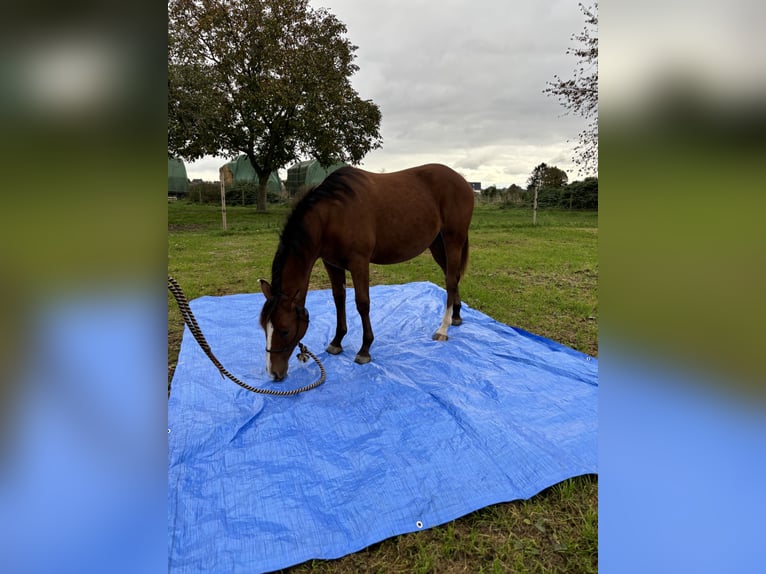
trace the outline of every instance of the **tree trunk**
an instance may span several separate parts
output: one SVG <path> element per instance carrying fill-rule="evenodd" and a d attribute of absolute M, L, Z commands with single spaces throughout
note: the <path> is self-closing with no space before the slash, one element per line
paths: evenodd
<path fill-rule="evenodd" d="M 267 212 L 267 187 L 270 174 L 268 173 L 265 176 L 259 173 L 259 185 L 257 195 L 257 212 Z"/>
<path fill-rule="evenodd" d="M 533 214 L 533 225 L 536 225 L 536 221 L 538 204 L 538 188 L 537 184 L 534 188 L 534 193 Z"/>

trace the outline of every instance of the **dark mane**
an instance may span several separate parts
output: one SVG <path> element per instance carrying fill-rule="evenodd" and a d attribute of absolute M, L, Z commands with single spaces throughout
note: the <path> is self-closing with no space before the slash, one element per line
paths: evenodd
<path fill-rule="evenodd" d="M 311 239 L 307 234 L 304 225 L 304 219 L 318 204 L 330 200 L 339 200 L 344 201 L 355 194 L 354 189 L 355 182 L 359 176 L 358 172 L 352 167 L 343 167 L 333 172 L 325 178 L 322 183 L 306 192 L 288 216 L 281 233 L 278 247 L 272 264 L 272 293 L 277 294 L 281 293 L 282 270 L 288 254 L 302 251 L 309 247 Z"/>

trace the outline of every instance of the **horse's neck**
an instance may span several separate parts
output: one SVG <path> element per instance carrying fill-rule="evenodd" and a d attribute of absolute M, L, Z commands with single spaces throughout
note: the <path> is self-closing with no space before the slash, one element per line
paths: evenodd
<path fill-rule="evenodd" d="M 315 217 L 308 215 L 301 222 L 303 235 L 301 243 L 292 242 L 284 246 L 281 281 L 283 293 L 293 296 L 296 292 L 300 294 L 300 302 L 304 303 L 313 267 L 319 256 L 321 240 L 321 225 Z"/>
<path fill-rule="evenodd" d="M 293 296 L 299 292 L 299 303 L 304 304 L 313 267 L 318 257 L 311 253 L 290 251 L 286 256 L 284 264 L 282 268 L 281 285 L 282 285 L 281 291 L 289 296 Z"/>

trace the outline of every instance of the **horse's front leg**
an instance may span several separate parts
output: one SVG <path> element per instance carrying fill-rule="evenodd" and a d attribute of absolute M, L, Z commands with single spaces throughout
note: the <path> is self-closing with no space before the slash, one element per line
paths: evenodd
<path fill-rule="evenodd" d="M 331 282 L 333 297 L 336 309 L 336 332 L 333 339 L 326 349 L 327 352 L 337 355 L 343 351 L 342 344 L 342 340 L 347 332 L 346 311 L 345 305 L 346 301 L 346 275 L 345 270 L 334 266 L 324 261 L 323 262 Z"/>
<path fill-rule="evenodd" d="M 355 299 L 357 309 L 361 318 L 363 330 L 363 337 L 362 346 L 357 354 L 354 361 L 362 365 L 371 361 L 369 350 L 374 338 L 369 316 L 370 305 L 369 292 L 369 263 L 366 261 L 349 266 L 354 284 Z"/>

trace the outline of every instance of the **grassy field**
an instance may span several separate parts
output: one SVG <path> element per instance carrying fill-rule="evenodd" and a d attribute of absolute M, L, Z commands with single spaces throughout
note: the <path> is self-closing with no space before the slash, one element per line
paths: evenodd
<path fill-rule="evenodd" d="M 529 210 L 502 210 L 495 206 L 476 206 L 470 233 L 471 257 L 466 277 L 461 282 L 462 301 L 502 322 L 554 340 L 594 356 L 598 356 L 597 248 L 598 218 L 596 212 L 538 212 L 538 225 L 532 226 Z M 437 528 L 392 538 L 335 561 L 311 561 L 286 570 L 291 573 L 320 572 L 442 573 L 515 572 L 597 572 L 598 482 L 594 475 L 564 481 L 527 500 L 491 506 Z M 168 273 L 177 279 L 190 299 L 204 295 L 217 295 L 259 291 L 258 278 L 270 279 L 271 263 L 287 208 L 275 208 L 263 215 L 250 208 L 227 207 L 228 231 L 221 231 L 220 208 L 177 201 L 168 204 Z M 443 287 L 443 275 L 428 253 L 408 262 L 391 266 L 371 266 L 370 284 L 394 284 L 427 280 Z M 174 301 L 168 296 L 168 381 L 172 378 L 184 326 Z M 330 288 L 323 266 L 316 264 L 310 283 L 310 289 Z"/>

